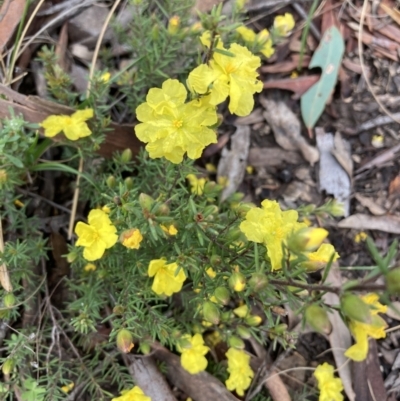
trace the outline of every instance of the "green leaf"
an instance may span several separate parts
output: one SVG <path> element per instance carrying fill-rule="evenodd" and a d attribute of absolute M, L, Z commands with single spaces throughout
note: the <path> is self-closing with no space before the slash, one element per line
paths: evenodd
<path fill-rule="evenodd" d="M 335 86 L 344 50 L 344 42 L 341 34 L 335 26 L 332 26 L 326 30 L 319 46 L 312 57 L 309 68 L 321 67 L 322 73 L 320 80 L 309 89 L 301 98 L 301 112 L 305 124 L 309 129 L 313 128 L 322 113 L 329 98 Z"/>

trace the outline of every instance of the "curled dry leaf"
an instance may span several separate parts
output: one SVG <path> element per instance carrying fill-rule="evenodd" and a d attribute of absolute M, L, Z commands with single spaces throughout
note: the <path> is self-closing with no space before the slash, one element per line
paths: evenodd
<path fill-rule="evenodd" d="M 334 155 L 335 150 L 337 155 L 340 154 L 342 159 L 347 156 L 341 154 L 344 150 L 345 146 L 341 144 L 342 148 L 341 151 L 335 149 L 335 141 L 332 134 L 325 133 L 323 129 L 316 127 L 316 136 L 317 146 L 320 152 L 319 181 L 319 187 L 320 191 L 325 191 L 329 194 L 333 195 L 335 199 L 344 204 L 345 216 L 349 215 L 351 189 L 351 180 L 348 174 L 341 164 L 339 164 L 338 160 Z M 347 157 L 352 158 L 349 154 Z"/>
<path fill-rule="evenodd" d="M 364 214 L 354 214 L 339 222 L 337 227 L 346 228 L 350 228 L 360 230 L 376 230 L 396 234 L 400 234 L 400 217 L 391 215 L 379 216 L 372 216 Z"/>
<path fill-rule="evenodd" d="M 370 198 L 363 196 L 359 194 L 355 194 L 355 198 L 358 200 L 361 205 L 369 209 L 370 212 L 374 215 L 382 215 L 386 214 L 387 211 L 382 207 L 377 204 Z"/>
<path fill-rule="evenodd" d="M 221 200 L 224 200 L 236 191 L 243 180 L 247 163 L 250 143 L 250 126 L 238 126 L 236 132 L 231 137 L 231 145 L 229 151 L 226 146 L 222 151 L 221 158 L 218 166 L 217 173 L 218 178 L 227 178 L 227 183 L 222 193 Z"/>
<path fill-rule="evenodd" d="M 309 144 L 301 134 L 301 127 L 300 122 L 296 116 L 284 102 L 272 100 L 265 97 L 260 97 L 260 101 L 265 109 L 264 115 L 274 134 L 276 142 L 284 149 L 290 151 L 299 151 L 303 156 L 311 165 L 315 164 L 319 158 L 319 153 L 317 149 Z"/>

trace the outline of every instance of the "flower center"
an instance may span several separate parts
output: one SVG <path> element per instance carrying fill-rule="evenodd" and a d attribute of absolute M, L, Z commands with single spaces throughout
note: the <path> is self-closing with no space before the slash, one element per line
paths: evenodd
<path fill-rule="evenodd" d="M 173 122 L 173 126 L 176 128 L 181 128 L 183 124 L 183 121 L 181 120 L 174 120 Z"/>
<path fill-rule="evenodd" d="M 230 63 L 229 63 L 225 66 L 225 70 L 227 74 L 231 74 L 232 73 L 236 70 L 236 66 L 234 64 Z"/>

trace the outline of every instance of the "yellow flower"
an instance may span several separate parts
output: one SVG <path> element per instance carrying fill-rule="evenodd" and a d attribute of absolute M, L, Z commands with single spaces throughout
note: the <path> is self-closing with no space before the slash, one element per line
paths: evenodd
<path fill-rule="evenodd" d="M 211 31 L 207 30 L 205 31 L 204 31 L 200 37 L 200 40 L 204 47 L 210 48 L 211 44 L 211 40 L 212 36 L 211 35 Z"/>
<path fill-rule="evenodd" d="M 74 386 L 74 382 L 72 382 L 67 385 L 65 385 L 61 387 L 61 391 L 62 391 L 67 394 L 72 390 L 73 390 Z"/>
<path fill-rule="evenodd" d="M 164 294 L 169 296 L 182 290 L 183 282 L 187 279 L 183 269 L 179 269 L 179 273 L 177 273 L 178 267 L 177 263 L 166 264 L 165 259 L 157 259 L 150 262 L 148 269 L 148 273 L 149 277 L 155 276 L 153 284 L 152 289 L 156 294 L 160 295 Z"/>
<path fill-rule="evenodd" d="M 358 243 L 365 241 L 368 236 L 364 231 L 361 231 L 361 232 L 355 235 L 354 240 L 357 244 Z"/>
<path fill-rule="evenodd" d="M 109 81 L 111 77 L 111 76 L 110 72 L 106 72 L 104 73 L 100 76 L 100 80 L 105 83 L 109 82 Z"/>
<path fill-rule="evenodd" d="M 306 253 L 308 260 L 301 263 L 302 267 L 309 271 L 316 271 L 325 267 L 328 263 L 333 254 L 333 261 L 335 261 L 341 256 L 336 252 L 334 247 L 330 244 L 322 244 L 318 249 L 318 250 L 314 252 Z"/>
<path fill-rule="evenodd" d="M 139 229 L 135 228 L 133 228 L 123 232 L 120 237 L 120 242 L 121 240 L 122 245 L 130 249 L 139 249 L 141 241 L 143 240 L 143 237 Z"/>
<path fill-rule="evenodd" d="M 107 206 L 106 205 L 102 207 L 101 210 L 106 213 L 109 214 L 111 211 L 111 209 Z"/>
<path fill-rule="evenodd" d="M 239 33 L 243 40 L 247 42 L 255 42 L 256 38 L 256 33 L 251 29 L 243 25 L 242 25 L 237 28 L 236 27 L 236 32 Z"/>
<path fill-rule="evenodd" d="M 206 179 L 204 178 L 198 178 L 193 174 L 188 174 L 186 177 L 187 180 L 188 179 L 191 189 L 190 187 L 192 193 L 196 195 L 202 195 L 204 190 L 205 182 L 206 184 Z"/>
<path fill-rule="evenodd" d="M 106 250 L 112 247 L 117 242 L 118 238 L 115 227 L 106 213 L 98 209 L 90 210 L 88 217 L 88 224 L 82 222 L 78 222 L 75 229 L 75 233 L 77 234 L 78 238 L 76 245 L 84 247 L 83 257 L 90 262 L 101 258 Z"/>
<path fill-rule="evenodd" d="M 246 389 L 250 386 L 254 373 L 249 365 L 250 357 L 245 351 L 233 348 L 230 348 L 226 354 L 228 361 L 228 367 L 227 371 L 230 373 L 230 377 L 225 381 L 227 389 L 231 391 L 235 390 L 239 396 L 243 396 Z"/>
<path fill-rule="evenodd" d="M 274 28 L 276 33 L 280 36 L 287 36 L 289 32 L 293 29 L 295 25 L 295 21 L 292 14 L 288 13 L 283 14 L 285 15 L 276 16 L 274 20 Z"/>
<path fill-rule="evenodd" d="M 343 390 L 343 386 L 340 378 L 334 378 L 334 367 L 327 363 L 317 366 L 314 375 L 318 382 L 318 388 L 320 392 L 319 401 L 342 401 L 345 399 L 341 393 Z"/>
<path fill-rule="evenodd" d="M 160 228 L 167 234 L 171 236 L 175 236 L 178 232 L 178 231 L 174 225 L 172 224 L 168 226 L 168 227 L 164 225 L 160 225 Z"/>
<path fill-rule="evenodd" d="M 196 334 L 192 337 L 188 335 L 181 336 L 185 343 L 185 345 L 181 347 L 178 346 L 178 351 L 181 352 L 181 364 L 183 368 L 187 371 L 192 374 L 196 374 L 206 369 L 208 362 L 204 355 L 208 354 L 209 348 L 204 345 L 204 341 L 201 334 Z"/>
<path fill-rule="evenodd" d="M 92 263 L 89 263 L 84 266 L 84 271 L 88 272 L 93 271 L 97 270 L 96 269 L 96 265 Z"/>
<path fill-rule="evenodd" d="M 217 105 L 223 102 L 228 96 L 230 97 L 229 108 L 230 113 L 240 116 L 246 116 L 253 110 L 254 104 L 253 94 L 262 90 L 263 86 L 262 82 L 257 79 L 258 75 L 257 70 L 261 63 L 260 58 L 254 55 L 245 47 L 232 43 L 228 51 L 234 55 L 233 57 L 216 52 L 215 51 L 209 65 L 203 64 L 197 67 L 189 74 L 188 81 L 188 85 L 191 89 L 199 94 L 204 94 L 210 91 L 210 96 L 209 101 L 210 105 Z M 226 51 L 220 43 L 217 47 Z"/>
<path fill-rule="evenodd" d="M 48 117 L 39 125 L 45 130 L 44 135 L 47 137 L 53 137 L 63 131 L 66 137 L 70 140 L 74 141 L 79 139 L 90 135 L 91 131 L 85 121 L 93 117 L 93 109 L 86 109 L 84 110 L 79 110 L 74 113 L 70 116 L 62 115 L 58 116 L 54 115 Z"/>
<path fill-rule="evenodd" d="M 176 80 L 168 79 L 162 84 L 162 89 L 156 88 L 151 88 L 146 97 L 147 102 L 140 105 L 136 108 L 137 119 L 143 123 L 135 126 L 135 131 L 139 140 L 147 143 L 146 149 L 152 159 L 163 157 L 176 164 L 182 161 L 185 151 L 190 159 L 196 159 L 200 157 L 205 146 L 217 142 L 215 132 L 208 127 L 217 122 L 217 116 L 215 107 L 209 105 L 206 101 L 196 100 L 186 103 L 187 92 L 184 86 Z"/>
<path fill-rule="evenodd" d="M 151 398 L 145 395 L 141 389 L 137 385 L 130 390 L 125 390 L 121 392 L 122 395 L 118 397 L 112 399 L 111 401 L 151 401 Z"/>
<path fill-rule="evenodd" d="M 262 203 L 262 208 L 252 208 L 246 215 L 246 220 L 240 224 L 240 230 L 244 233 L 248 240 L 259 243 L 264 243 L 267 247 L 267 254 L 270 259 L 272 270 L 276 270 L 282 268 L 282 263 L 283 253 L 282 246 L 284 242 L 292 233 L 304 227 L 306 224 L 297 222 L 298 214 L 295 210 L 282 211 L 279 205 L 276 201 L 264 200 Z"/>
<path fill-rule="evenodd" d="M 371 323 L 363 323 L 358 321 L 352 320 L 349 323 L 349 328 L 355 339 L 355 344 L 346 350 L 345 356 L 355 361 L 362 361 L 366 359 L 368 352 L 368 337 L 371 337 L 375 339 L 385 338 L 386 334 L 385 329 L 387 326 L 386 322 L 377 313 L 387 313 L 387 306 L 383 305 L 378 301 L 379 297 L 377 294 L 372 293 L 361 297 L 364 302 L 371 306 L 370 315 Z"/>
<path fill-rule="evenodd" d="M 206 269 L 206 274 L 212 279 L 216 277 L 216 273 L 215 270 L 211 267 L 210 267 Z"/>

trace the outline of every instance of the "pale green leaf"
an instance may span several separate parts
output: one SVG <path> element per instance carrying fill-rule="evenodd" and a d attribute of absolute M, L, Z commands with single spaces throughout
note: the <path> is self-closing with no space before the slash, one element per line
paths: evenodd
<path fill-rule="evenodd" d="M 320 80 L 309 89 L 301 98 L 301 112 L 305 124 L 309 129 L 313 128 L 322 113 L 329 98 L 336 84 L 338 74 L 344 50 L 344 42 L 341 34 L 335 26 L 332 26 L 326 30 L 324 35 L 309 64 L 309 68 L 321 67 L 322 72 Z"/>

